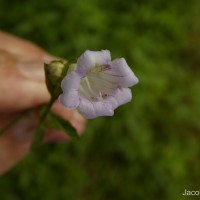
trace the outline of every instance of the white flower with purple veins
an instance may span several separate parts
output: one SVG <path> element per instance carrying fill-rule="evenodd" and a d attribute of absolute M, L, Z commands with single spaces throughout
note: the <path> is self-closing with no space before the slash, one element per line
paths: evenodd
<path fill-rule="evenodd" d="M 114 59 L 116 60 L 111 61 L 110 51 L 106 50 L 98 51 L 92 51 L 86 50 L 79 58 L 76 65 L 74 65 L 74 69 L 70 70 L 62 81 L 61 85 L 63 92 L 60 96 L 60 100 L 61 104 L 70 109 L 77 109 L 84 117 L 89 119 L 94 118 L 100 116 L 111 116 L 114 114 L 114 110 L 119 106 L 128 102 L 132 100 L 132 95 L 131 90 L 127 87 L 130 87 L 138 83 L 138 78 L 134 74 L 127 64 L 124 58 Z"/>

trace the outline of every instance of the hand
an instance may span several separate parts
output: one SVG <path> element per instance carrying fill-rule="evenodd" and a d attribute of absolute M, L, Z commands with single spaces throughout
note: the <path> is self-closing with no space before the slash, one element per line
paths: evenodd
<path fill-rule="evenodd" d="M 30 148 L 38 123 L 37 107 L 42 104 L 48 103 L 50 96 L 46 88 L 43 68 L 44 62 L 49 62 L 55 59 L 55 57 L 49 55 L 44 50 L 29 42 L 2 32 L 0 32 L 0 105 L 0 129 L 2 128 L 23 111 L 30 108 L 36 108 L 25 117 L 20 120 L 4 134 L 0 136 L 0 175 L 7 171 L 12 167 L 30 151 Z M 76 110 L 68 111 L 61 106 L 57 101 L 52 107 L 52 111 L 56 114 L 61 116 L 72 124 L 76 129 L 79 134 L 83 132 L 85 123 L 84 119 Z M 60 131 L 52 130 L 48 130 L 45 135 L 43 141 L 46 142 L 64 141 L 69 140 L 68 136 Z"/>

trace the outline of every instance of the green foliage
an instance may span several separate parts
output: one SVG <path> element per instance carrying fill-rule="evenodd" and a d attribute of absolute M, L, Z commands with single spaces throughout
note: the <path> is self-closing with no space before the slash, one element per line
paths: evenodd
<path fill-rule="evenodd" d="M 40 148 L 37 152 L 33 152 L 16 167 L 0 179 L 0 199 L 5 200 L 37 199 L 50 200 L 58 199 L 83 200 L 111 200 L 156 199 L 171 200 L 184 199 L 181 194 L 186 189 L 194 190 L 199 189 L 200 172 L 200 164 L 199 160 L 200 152 L 199 144 L 200 140 L 200 106 L 199 102 L 200 96 L 200 87 L 199 70 L 200 60 L 199 19 L 200 1 L 194 0 L 171 0 L 167 1 L 157 0 L 123 0 L 98 0 L 60 0 L 22 1 L 12 0 L 6 1 L 0 0 L 0 9 L 1 29 L 30 40 L 41 46 L 51 53 L 67 59 L 81 54 L 87 49 L 93 50 L 106 49 L 111 50 L 113 58 L 124 56 L 139 78 L 140 82 L 133 90 L 134 97 L 132 102 L 116 110 L 114 118 L 102 117 L 88 122 L 86 130 L 80 140 L 62 144 L 47 144 Z M 186 198 L 193 199 L 193 195 Z"/>
<path fill-rule="evenodd" d="M 45 128 L 53 129 L 58 130 L 64 131 L 67 134 L 72 138 L 75 139 L 79 138 L 78 137 L 77 133 L 74 127 L 72 127 L 72 126 L 69 122 L 54 114 L 50 112 L 48 115 L 46 123 L 44 124 L 45 126 Z"/>

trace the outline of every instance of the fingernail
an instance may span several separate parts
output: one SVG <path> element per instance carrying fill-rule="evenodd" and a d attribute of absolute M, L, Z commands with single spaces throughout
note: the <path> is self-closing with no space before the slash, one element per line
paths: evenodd
<path fill-rule="evenodd" d="M 44 81 L 44 68 L 43 70 L 44 65 L 44 61 L 38 60 L 31 60 L 29 61 L 22 61 L 17 64 L 17 67 L 21 75 L 25 76 L 26 78 L 31 79 L 37 81 Z"/>
<path fill-rule="evenodd" d="M 39 59 L 31 60 L 23 60 L 18 62 L 17 64 L 17 68 L 18 68 L 20 73 L 27 78 L 38 81 L 44 81 L 45 77 L 44 70 L 44 63 L 49 63 L 54 60 L 64 60 L 61 58 L 46 54 L 43 58 Z"/>

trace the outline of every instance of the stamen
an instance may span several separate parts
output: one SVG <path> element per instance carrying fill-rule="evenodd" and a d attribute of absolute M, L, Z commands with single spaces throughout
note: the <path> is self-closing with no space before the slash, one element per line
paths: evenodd
<path fill-rule="evenodd" d="M 93 87 L 93 84 L 92 86 L 88 77 L 84 77 L 84 80 L 83 78 L 80 85 L 84 87 L 81 88 L 84 88 L 82 89 L 86 91 L 84 92 L 86 92 L 90 95 L 88 96 L 96 96 L 96 93 Z"/>
<path fill-rule="evenodd" d="M 102 95 L 101 90 L 99 93 L 101 99 L 102 97 Z"/>
<path fill-rule="evenodd" d="M 87 77 L 85 77 L 86 84 L 91 91 L 91 86 Z"/>

